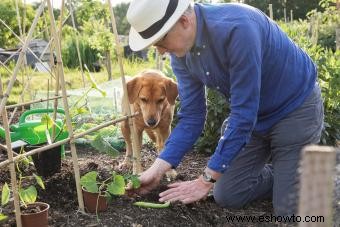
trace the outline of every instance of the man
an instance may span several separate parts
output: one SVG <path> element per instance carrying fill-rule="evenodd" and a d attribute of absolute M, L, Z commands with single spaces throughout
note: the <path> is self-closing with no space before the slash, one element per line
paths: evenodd
<path fill-rule="evenodd" d="M 239 208 L 256 199 L 272 197 L 275 215 L 293 215 L 296 211 L 295 206 L 289 206 L 297 201 L 289 201 L 296 195 L 297 171 L 301 149 L 307 144 L 319 142 L 323 124 L 323 107 L 319 88 L 316 83 L 317 73 L 316 67 L 308 55 L 302 50 L 271 20 L 262 12 L 252 7 L 241 4 L 191 4 L 189 0 L 134 0 L 129 6 L 127 18 L 131 26 L 129 37 L 130 48 L 136 51 L 154 45 L 161 54 L 168 52 L 171 56 L 171 65 L 179 86 L 180 109 L 178 113 L 179 122 L 172 132 L 162 152 L 149 169 L 140 175 L 141 184 L 140 193 L 147 193 L 157 186 L 165 172 L 177 166 L 185 154 L 193 145 L 199 136 L 205 123 L 206 109 L 205 86 L 216 89 L 222 93 L 230 103 L 231 113 L 224 123 L 218 145 L 201 176 L 195 180 L 170 184 L 168 189 L 160 194 L 160 201 L 179 201 L 185 203 L 192 203 L 205 197 L 212 188 L 215 201 L 221 206 Z M 265 164 L 271 157 L 272 165 Z"/>

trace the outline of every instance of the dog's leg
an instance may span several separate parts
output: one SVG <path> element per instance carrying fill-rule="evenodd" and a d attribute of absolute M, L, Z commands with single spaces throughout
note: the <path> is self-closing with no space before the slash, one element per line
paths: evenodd
<path fill-rule="evenodd" d="M 121 123 L 121 128 L 122 134 L 124 138 L 126 145 L 126 154 L 124 159 L 123 162 L 119 163 L 117 170 L 119 170 L 121 171 L 130 169 L 132 166 L 132 146 L 130 129 L 128 123 L 128 121 L 125 121 Z"/>
<path fill-rule="evenodd" d="M 145 129 L 136 129 L 137 142 L 136 147 L 136 152 L 138 152 L 139 154 L 140 160 L 137 161 L 139 162 L 135 162 L 136 166 L 134 166 L 134 172 L 135 170 L 134 174 L 138 174 L 143 171 L 142 167 L 141 162 L 141 157 L 140 153 L 141 154 L 142 140 L 143 130 Z"/>
<path fill-rule="evenodd" d="M 153 142 L 157 144 L 157 140 L 155 134 L 152 130 L 148 129 L 146 130 L 145 130 L 148 136 Z"/>

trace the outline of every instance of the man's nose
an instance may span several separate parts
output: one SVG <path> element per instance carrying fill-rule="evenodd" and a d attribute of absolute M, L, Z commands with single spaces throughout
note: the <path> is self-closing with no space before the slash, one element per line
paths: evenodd
<path fill-rule="evenodd" d="M 157 47 L 158 52 L 162 55 L 167 52 L 167 49 L 162 47 L 157 46 L 156 49 Z"/>

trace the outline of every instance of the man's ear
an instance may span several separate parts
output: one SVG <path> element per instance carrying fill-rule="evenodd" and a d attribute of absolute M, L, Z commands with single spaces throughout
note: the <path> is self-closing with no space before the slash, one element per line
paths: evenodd
<path fill-rule="evenodd" d="M 134 103 L 137 98 L 140 91 L 142 87 L 141 78 L 137 76 L 138 77 L 135 77 L 131 80 L 126 83 L 128 95 L 129 103 L 132 104 Z"/>
<path fill-rule="evenodd" d="M 166 79 L 165 86 L 166 94 L 168 102 L 172 105 L 176 104 L 175 103 L 175 101 L 178 95 L 178 90 L 177 83 L 175 82 L 171 79 Z"/>
<path fill-rule="evenodd" d="M 190 24 L 190 20 L 188 16 L 186 15 L 182 15 L 178 21 L 184 28 L 187 28 Z"/>

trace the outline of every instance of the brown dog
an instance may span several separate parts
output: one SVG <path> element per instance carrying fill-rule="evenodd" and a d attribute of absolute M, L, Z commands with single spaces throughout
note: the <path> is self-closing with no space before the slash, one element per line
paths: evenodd
<path fill-rule="evenodd" d="M 140 153 L 142 142 L 142 134 L 144 129 L 152 141 L 155 142 L 158 152 L 162 151 L 164 144 L 170 133 L 171 128 L 171 124 L 173 117 L 175 100 L 178 95 L 177 83 L 176 83 L 171 79 L 165 76 L 161 71 L 155 70 L 145 70 L 136 76 L 127 83 L 128 99 L 130 104 L 133 104 L 133 112 L 139 112 L 140 114 L 133 118 L 136 129 L 137 139 L 138 137 L 137 145 L 137 149 Z M 126 144 L 126 155 L 124 161 L 120 165 L 119 169 L 130 167 L 131 165 L 132 149 L 131 135 L 128 120 L 121 123 L 121 128 Z M 122 107 L 123 113 L 125 116 L 127 107 L 123 105 Z"/>

